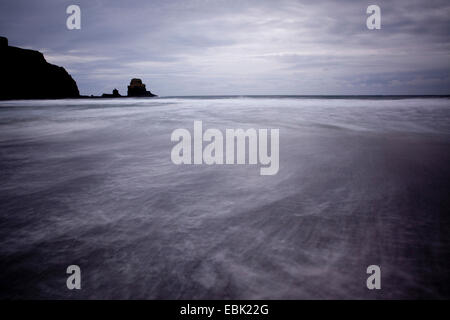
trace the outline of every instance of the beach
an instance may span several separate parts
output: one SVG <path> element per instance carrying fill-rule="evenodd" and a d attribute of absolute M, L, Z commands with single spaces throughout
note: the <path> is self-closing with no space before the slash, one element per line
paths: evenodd
<path fill-rule="evenodd" d="M 450 98 L 256 97 L 173 97 L 146 99 L 84 99 L 0 101 L 0 298 L 121 299 L 382 299 L 449 298 L 450 252 Z M 279 129 L 279 170 L 275 175 L 263 176 L 256 165 L 176 165 L 171 160 L 171 133 L 178 128 L 192 128 L 194 121 L 202 121 L 204 128 Z M 81 266 L 82 290 L 68 291 L 66 267 L 73 264 Z M 368 290 L 366 267 L 377 264 L 381 267 L 382 290 Z"/>

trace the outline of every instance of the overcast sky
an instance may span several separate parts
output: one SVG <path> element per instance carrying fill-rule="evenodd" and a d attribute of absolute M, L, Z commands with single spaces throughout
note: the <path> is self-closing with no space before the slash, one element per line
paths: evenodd
<path fill-rule="evenodd" d="M 42 0 L 36 1 L 14 0 L 1 0 L 0 5 L 0 35 L 8 37 L 10 45 L 41 50 L 49 62 L 65 67 L 77 82 L 81 95 L 100 94 L 118 88 L 121 94 L 126 94 L 126 87 L 132 77 L 140 77 L 150 90 L 158 95 L 329 94 L 450 94 L 450 0 L 355 1 L 351 0 L 304 1 L 290 0 L 144 0 L 124 1 L 102 0 L 70 1 Z M 81 30 L 68 30 L 66 26 L 66 7 L 75 3 L 81 7 Z M 366 9 L 371 3 L 381 6 L 381 30 L 368 30 L 366 26 Z"/>

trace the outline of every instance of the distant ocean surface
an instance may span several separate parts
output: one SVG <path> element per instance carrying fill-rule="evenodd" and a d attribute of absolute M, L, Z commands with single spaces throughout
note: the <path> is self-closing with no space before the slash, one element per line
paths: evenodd
<path fill-rule="evenodd" d="M 443 97 L 242 97 L 180 97 L 145 99 L 98 99 L 19 101 L 0 101 L 0 298 L 116 299 L 351 299 L 450 298 L 450 99 Z M 170 141 L 171 132 L 179 127 L 192 131 L 194 120 L 202 120 L 204 129 L 280 128 L 280 170 L 275 176 L 260 176 L 258 165 L 174 165 L 169 157 L 174 143 Z M 72 264 L 81 266 L 81 290 L 68 291 L 66 268 Z M 368 290 L 366 268 L 370 265 L 381 266 L 381 290 Z"/>

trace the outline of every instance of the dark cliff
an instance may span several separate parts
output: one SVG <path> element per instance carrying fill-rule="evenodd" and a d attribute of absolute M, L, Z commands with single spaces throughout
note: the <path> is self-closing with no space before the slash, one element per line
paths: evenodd
<path fill-rule="evenodd" d="M 6 38 L 0 36 L 0 99 L 43 99 L 72 98 L 79 97 L 79 91 L 76 83 L 64 68 L 48 63 L 41 52 L 9 46 Z"/>

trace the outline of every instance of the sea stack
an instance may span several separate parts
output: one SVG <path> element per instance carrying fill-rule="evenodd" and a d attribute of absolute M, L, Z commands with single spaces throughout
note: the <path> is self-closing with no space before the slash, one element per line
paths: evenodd
<path fill-rule="evenodd" d="M 0 99 L 45 99 L 68 98 L 75 98 L 79 97 L 79 91 L 76 83 L 64 68 L 48 63 L 41 52 L 10 46 L 8 44 L 8 39 L 4 37 L 0 37 Z"/>
<path fill-rule="evenodd" d="M 142 83 L 142 80 L 137 78 L 133 78 L 130 83 L 128 87 L 128 97 L 152 97 L 157 96 L 146 90 L 146 85 Z"/>

